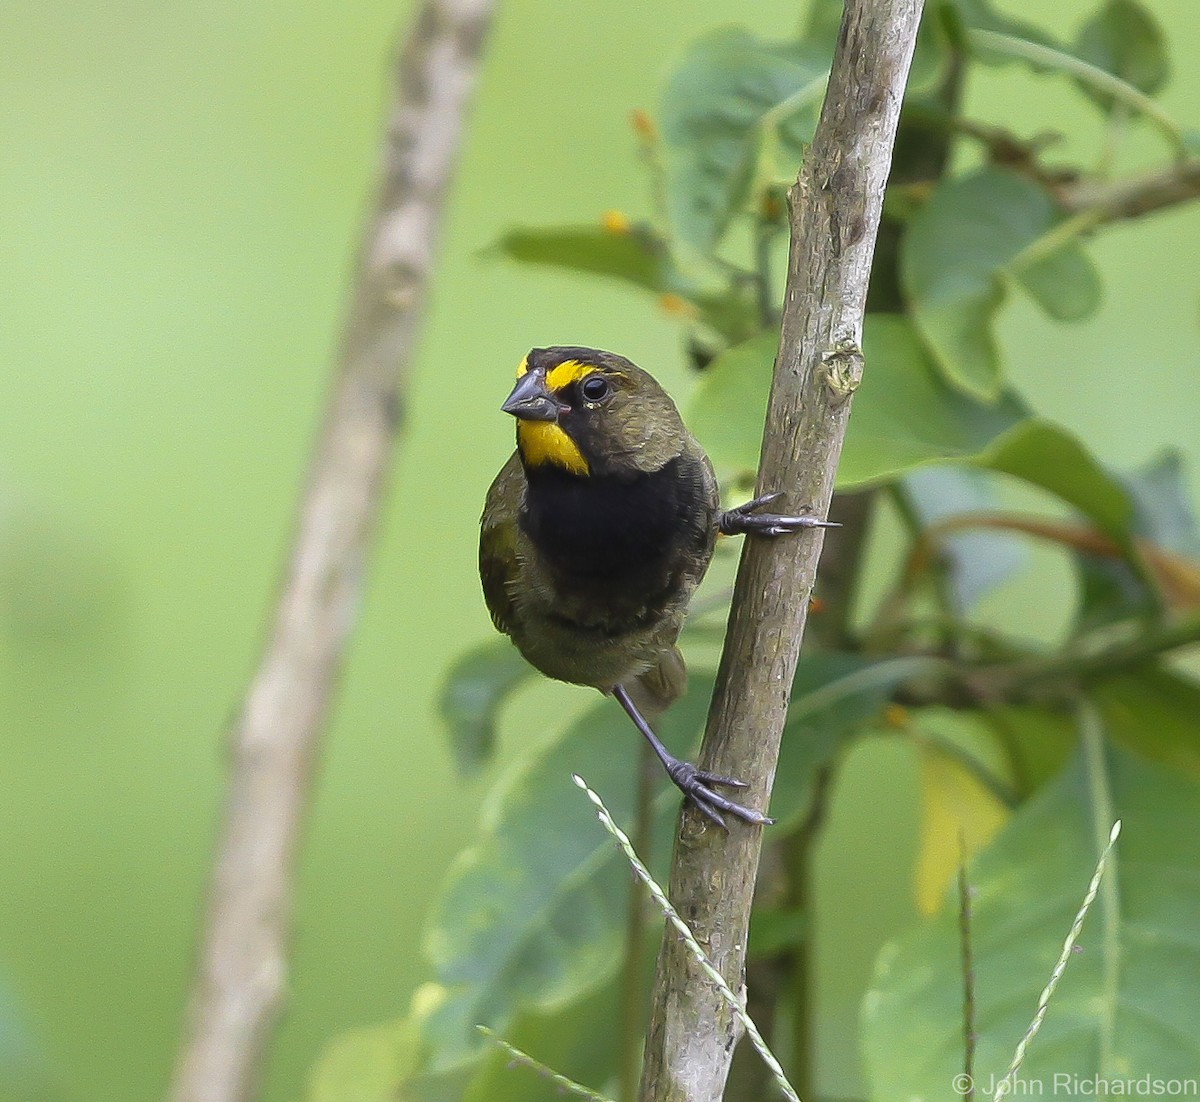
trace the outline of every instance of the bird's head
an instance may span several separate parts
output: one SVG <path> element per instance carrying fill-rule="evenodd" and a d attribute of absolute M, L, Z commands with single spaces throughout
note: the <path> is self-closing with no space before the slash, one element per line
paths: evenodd
<path fill-rule="evenodd" d="M 591 475 L 633 475 L 655 471 L 680 454 L 689 438 L 674 402 L 650 375 L 622 356 L 585 347 L 558 346 L 532 349 L 517 369 L 517 382 L 501 409 L 517 418 L 517 446 L 526 469 L 554 466 L 581 477 Z"/>

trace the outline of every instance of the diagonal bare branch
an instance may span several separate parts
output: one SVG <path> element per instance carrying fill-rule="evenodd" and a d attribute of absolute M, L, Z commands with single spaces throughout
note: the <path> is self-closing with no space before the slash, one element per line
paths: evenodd
<path fill-rule="evenodd" d="M 847 0 L 821 119 L 791 198 L 792 245 L 781 334 L 764 440 L 758 493 L 781 490 L 788 511 L 828 509 L 852 395 L 862 374 L 861 337 L 867 287 L 900 106 L 921 10 L 921 0 Z M 746 542 L 702 754 L 702 768 L 750 781 L 749 804 L 762 807 L 769 795 L 822 538 L 806 535 L 795 539 Z M 740 1024 L 674 937 L 666 937 L 659 955 L 641 1091 L 642 1102 L 718 1102 L 722 1095 Z M 733 990 L 742 987 L 749 913 L 762 839 L 760 829 L 736 824 L 728 835 L 708 827 L 690 810 L 684 812 L 674 857 L 669 895 Z"/>
<path fill-rule="evenodd" d="M 423 310 L 447 193 L 491 15 L 492 0 L 425 0 L 402 52 L 382 163 L 378 202 L 366 230 L 339 367 L 316 448 L 269 637 L 231 734 L 231 777 L 210 890 L 202 947 L 170 1096 L 173 1102 L 247 1102 L 252 1098 L 284 995 L 295 860 L 312 785 L 319 740 L 361 593 L 365 561 L 385 487 L 386 474 Z"/>

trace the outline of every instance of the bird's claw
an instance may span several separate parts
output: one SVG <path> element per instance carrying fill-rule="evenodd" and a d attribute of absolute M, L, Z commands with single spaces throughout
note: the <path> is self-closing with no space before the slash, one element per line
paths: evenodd
<path fill-rule="evenodd" d="M 723 829 L 729 829 L 721 812 L 733 815 L 748 823 L 760 825 L 771 825 L 776 821 L 758 811 L 739 804 L 714 791 L 712 785 L 746 788 L 747 784 L 737 779 L 701 770 L 687 762 L 675 760 L 667 764 L 667 771 L 671 779 L 693 805 L 704 815 Z"/>
<path fill-rule="evenodd" d="M 753 534 L 773 537 L 810 528 L 822 528 L 839 527 L 839 523 L 821 519 L 811 515 L 787 515 L 756 512 L 762 507 L 770 504 L 783 496 L 779 491 L 760 496 L 744 504 L 722 513 L 718 521 L 718 530 L 727 535 L 742 534 Z"/>

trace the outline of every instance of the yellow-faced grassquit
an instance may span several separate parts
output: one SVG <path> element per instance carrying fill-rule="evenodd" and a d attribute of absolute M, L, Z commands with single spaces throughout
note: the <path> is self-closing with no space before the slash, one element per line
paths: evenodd
<path fill-rule="evenodd" d="M 534 348 L 518 368 L 516 385 L 501 409 L 517 418 L 517 448 L 489 488 L 481 521 L 480 572 L 486 602 L 497 629 L 509 636 L 526 659 L 547 677 L 595 688 L 616 698 L 657 754 L 673 781 L 706 816 L 724 827 L 723 811 L 752 823 L 770 823 L 766 815 L 728 800 L 713 787 L 745 787 L 738 779 L 711 774 L 670 755 L 645 718 L 659 714 L 685 692 L 686 666 L 676 645 L 692 594 L 709 567 L 717 534 L 755 533 L 769 537 L 829 523 L 810 516 L 784 516 L 758 511 L 781 495 L 771 494 L 724 512 L 710 460 L 684 424 L 673 401 L 650 375 L 619 354 L 581 347 Z"/>

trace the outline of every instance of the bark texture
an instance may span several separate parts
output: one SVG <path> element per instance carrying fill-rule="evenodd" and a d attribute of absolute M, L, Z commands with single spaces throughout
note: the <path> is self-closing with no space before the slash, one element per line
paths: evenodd
<path fill-rule="evenodd" d="M 247 1102 L 252 1099 L 285 992 L 295 860 L 312 785 L 319 740 L 360 598 L 366 556 L 383 495 L 390 455 L 434 261 L 438 232 L 491 12 L 492 0 L 428 0 L 419 12 L 400 57 L 381 168 L 378 202 L 366 229 L 338 371 L 316 447 L 268 640 L 231 734 L 231 773 L 193 991 L 169 1097 L 174 1102 Z"/>
<path fill-rule="evenodd" d="M 921 10 L 921 0 L 847 0 L 825 101 L 816 134 L 790 198 L 792 241 L 781 338 L 768 412 L 757 492 L 784 491 L 781 512 L 828 509 L 851 401 L 862 375 L 861 333 L 870 269 L 901 102 Z M 728 630 L 701 755 L 701 767 L 748 781 L 750 789 L 738 799 L 760 808 L 768 801 L 822 539 L 820 531 L 776 540 L 747 539 L 738 573 Z M 676 937 L 667 935 L 658 958 L 640 1096 L 643 1102 L 719 1102 L 741 1026 Z M 736 822 L 725 835 L 688 808 L 680 821 L 670 884 L 670 898 L 734 991 L 743 988 L 747 928 L 762 838 L 761 829 Z"/>

